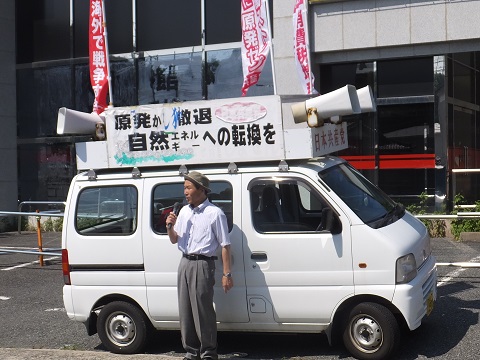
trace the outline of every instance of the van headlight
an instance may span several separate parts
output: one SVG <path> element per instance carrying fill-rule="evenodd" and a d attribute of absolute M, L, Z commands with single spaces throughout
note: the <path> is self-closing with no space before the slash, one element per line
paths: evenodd
<path fill-rule="evenodd" d="M 417 273 L 417 269 L 416 262 L 415 258 L 413 254 L 408 254 L 398 259 L 397 258 L 396 267 L 396 284 L 402 284 L 407 283 L 416 277 Z"/>

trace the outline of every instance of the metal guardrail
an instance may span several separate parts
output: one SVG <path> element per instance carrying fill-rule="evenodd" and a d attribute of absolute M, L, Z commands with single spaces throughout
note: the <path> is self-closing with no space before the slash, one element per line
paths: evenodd
<path fill-rule="evenodd" d="M 16 253 L 34 255 L 42 256 L 46 255 L 51 256 L 60 256 L 61 254 L 61 248 L 53 248 L 43 249 L 42 251 L 34 250 L 21 250 L 13 248 L 8 249 L 2 248 L 0 248 L 0 254 L 5 253 Z"/>
<path fill-rule="evenodd" d="M 440 214 L 421 214 L 414 215 L 416 218 L 421 219 L 444 220 L 442 219 L 467 219 L 480 218 L 480 212 L 461 212 L 452 215 Z M 480 268 L 480 263 L 476 262 L 447 262 L 443 263 L 437 263 L 436 266 L 450 266 L 466 268 Z"/>
<path fill-rule="evenodd" d="M 21 216 L 35 216 L 37 220 L 37 230 L 38 250 L 28 250 L 11 248 L 7 249 L 3 248 L 0 248 L 0 254 L 5 253 L 19 253 L 24 254 L 37 255 L 39 258 L 40 267 L 44 265 L 44 255 L 53 256 L 61 256 L 61 249 L 53 248 L 43 249 L 43 243 L 42 239 L 40 218 L 43 216 L 52 217 L 63 217 L 64 214 L 56 211 L 54 212 L 49 211 L 47 212 L 42 212 L 42 213 L 37 210 L 36 212 L 23 212 L 19 211 L 15 212 L 9 211 L 0 211 L 0 216 L 17 215 L 19 220 L 19 225 L 18 229 L 19 235 L 21 232 Z M 23 205 L 28 203 L 33 204 L 50 204 L 57 203 L 65 205 L 65 202 L 32 202 L 26 202 L 19 204 L 19 209 Z"/>
<path fill-rule="evenodd" d="M 440 219 L 438 220 L 445 219 L 461 219 L 476 218 L 480 218 L 480 212 L 459 212 L 461 213 L 451 215 L 441 214 L 421 214 L 413 215 L 416 217 L 420 219 Z"/>
<path fill-rule="evenodd" d="M 18 208 L 18 213 L 22 212 L 22 209 L 24 205 L 50 205 L 48 206 L 55 205 L 63 205 L 64 208 L 66 204 L 66 202 L 62 201 L 24 201 L 19 203 Z M 21 221 L 22 215 L 18 215 L 18 232 L 20 235 L 21 231 Z M 48 214 L 51 211 L 47 211 Z M 25 215 L 28 216 L 33 216 L 31 215 Z M 63 212 L 61 216 L 63 217 Z M 0 214 L 2 213 L 1 211 Z"/>

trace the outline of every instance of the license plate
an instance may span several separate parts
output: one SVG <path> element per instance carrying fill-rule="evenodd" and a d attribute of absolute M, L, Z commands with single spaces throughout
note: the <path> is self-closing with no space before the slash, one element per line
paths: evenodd
<path fill-rule="evenodd" d="M 426 315 L 429 316 L 432 311 L 434 307 L 434 299 L 433 290 L 428 296 L 426 302 L 427 309 L 426 311 Z"/>

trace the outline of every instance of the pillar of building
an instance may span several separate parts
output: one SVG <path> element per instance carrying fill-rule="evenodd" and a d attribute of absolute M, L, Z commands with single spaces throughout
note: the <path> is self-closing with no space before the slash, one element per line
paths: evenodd
<path fill-rule="evenodd" d="M 2 0 L 0 3 L 0 128 L 0 211 L 16 211 L 18 204 L 17 155 L 17 135 L 16 112 L 16 68 L 15 39 L 15 0 Z M 0 230 L 5 227 L 5 221 L 0 218 Z"/>

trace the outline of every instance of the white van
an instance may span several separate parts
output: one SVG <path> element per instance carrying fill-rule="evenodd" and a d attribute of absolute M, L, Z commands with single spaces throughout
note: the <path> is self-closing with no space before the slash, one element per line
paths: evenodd
<path fill-rule="evenodd" d="M 436 267 L 428 233 L 422 223 L 389 198 L 343 159 L 326 155 L 302 159 L 306 155 L 315 155 L 314 146 L 323 137 L 315 135 L 319 128 L 305 128 L 312 135 L 304 142 L 287 137 L 306 133 L 298 122 L 290 128 L 280 121 L 280 126 L 267 115 L 251 121 L 260 112 L 271 113 L 271 97 L 255 98 L 255 116 L 248 111 L 249 122 L 224 123 L 212 131 L 212 122 L 204 128 L 196 128 L 197 136 L 179 121 L 176 134 L 166 130 L 158 131 L 165 138 L 177 140 L 182 148 L 182 135 L 199 142 L 170 163 L 157 166 L 149 162 L 168 161 L 174 141 L 169 141 L 169 149 L 138 149 L 137 138 L 154 139 L 152 128 L 139 126 L 136 117 L 153 119 L 152 106 L 109 110 L 105 118 L 108 140 L 104 142 L 90 142 L 77 147 L 77 164 L 86 171 L 73 178 L 67 199 L 62 237 L 64 286 L 63 295 L 66 312 L 71 319 L 84 323 L 90 336 L 97 332 L 105 347 L 115 353 L 136 353 L 142 351 L 152 330 L 179 329 L 176 279 L 181 253 L 170 242 L 166 233 L 165 219 L 175 203 L 183 201 L 183 174 L 193 170 L 200 171 L 210 179 L 210 201 L 222 208 L 227 216 L 232 245 L 232 271 L 235 287 L 226 295 L 221 288 L 222 266 L 218 255 L 217 276 L 214 300 L 219 331 L 237 331 L 315 333 L 325 332 L 330 340 L 341 337 L 350 354 L 360 359 L 388 359 L 399 344 L 401 328 L 416 329 L 432 310 L 436 297 Z M 218 152 L 212 145 L 211 134 L 216 145 L 229 134 L 232 142 L 243 125 L 246 134 L 256 134 L 257 148 L 251 144 L 255 138 L 245 135 L 246 144 L 238 154 L 226 146 Z M 162 108 L 157 126 L 166 125 L 166 113 L 171 113 L 169 105 L 156 105 Z M 225 106 L 220 100 L 217 105 L 207 104 L 213 117 L 227 116 L 217 109 Z M 330 124 L 333 139 L 342 132 L 342 124 Z M 257 152 L 258 161 L 238 161 L 243 155 L 248 160 L 250 151 Z M 274 96 L 273 101 L 282 118 L 282 100 Z M 253 99 L 229 99 L 236 106 L 235 115 L 238 119 L 238 103 Z M 280 145 L 283 156 L 281 161 L 272 161 Z M 207 142 L 206 155 L 195 151 Z M 205 109 L 205 101 L 191 111 Z M 124 126 L 128 117 L 134 130 Z M 89 166 L 104 162 L 103 169 Z M 261 130 L 258 134 L 253 125 L 258 123 Z M 125 131 L 125 142 L 119 133 Z"/>

